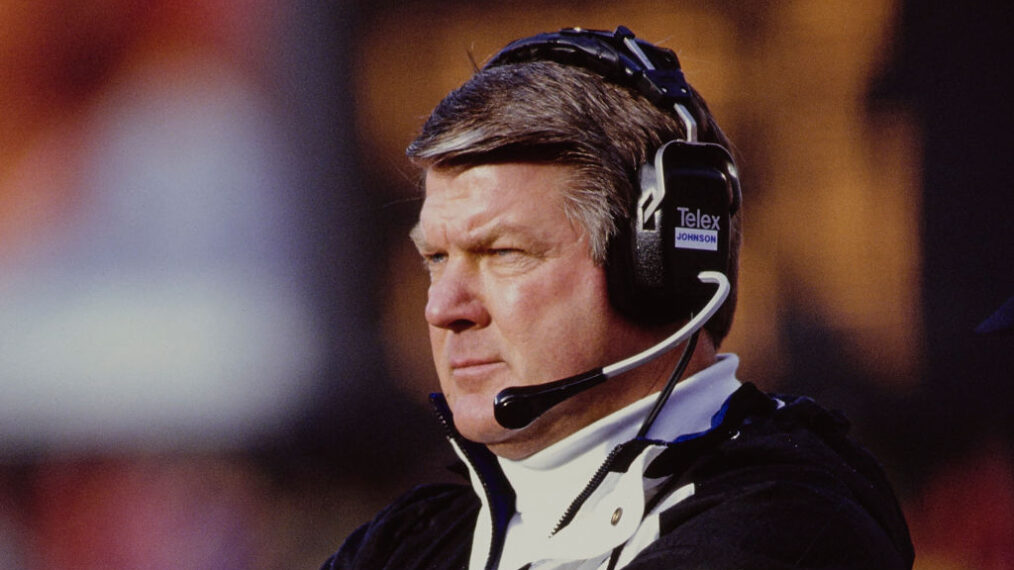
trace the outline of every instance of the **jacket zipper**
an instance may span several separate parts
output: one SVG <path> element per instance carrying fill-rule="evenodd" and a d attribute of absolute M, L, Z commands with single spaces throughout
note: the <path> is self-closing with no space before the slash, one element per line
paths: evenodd
<path fill-rule="evenodd" d="M 490 547 L 485 566 L 485 570 L 496 570 L 503 547 L 502 540 L 498 545 L 497 538 L 497 524 L 493 491 L 482 474 L 481 470 L 477 468 L 478 463 L 473 454 L 469 449 L 469 442 L 459 435 L 448 421 L 447 413 L 449 410 L 444 402 L 432 399 L 437 411 L 437 415 L 447 437 L 455 442 L 476 473 L 481 485 L 490 509 L 491 525 Z"/>
<path fill-rule="evenodd" d="M 632 444 L 636 445 L 636 455 L 643 451 L 647 440 L 632 440 L 614 447 L 581 492 L 565 511 L 555 528 L 551 531 L 550 536 L 554 536 L 571 522 L 579 510 L 587 500 L 598 488 L 611 470 L 618 456 L 622 453 L 630 453 Z"/>
<path fill-rule="evenodd" d="M 560 520 L 550 534 L 551 537 L 556 534 L 572 521 L 578 511 L 583 504 L 604 480 L 609 471 L 610 466 L 616 456 L 620 451 L 622 446 L 616 446 L 610 453 L 594 474 L 586 486 L 565 511 Z"/>

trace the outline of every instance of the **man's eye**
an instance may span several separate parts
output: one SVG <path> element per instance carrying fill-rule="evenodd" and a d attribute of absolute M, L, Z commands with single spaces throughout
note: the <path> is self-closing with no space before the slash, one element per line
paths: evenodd
<path fill-rule="evenodd" d="M 435 265 L 438 265 L 446 260 L 448 254 L 444 253 L 431 253 L 427 254 L 423 254 L 423 262 L 425 267 L 429 268 Z"/>
<path fill-rule="evenodd" d="M 521 255 L 523 253 L 522 250 L 514 248 L 495 248 L 491 249 L 489 253 L 495 256 L 500 258 L 504 258 Z"/>

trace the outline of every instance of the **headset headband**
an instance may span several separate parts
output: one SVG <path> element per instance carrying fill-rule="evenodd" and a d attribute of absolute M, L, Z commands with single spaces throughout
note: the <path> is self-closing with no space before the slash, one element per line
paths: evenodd
<path fill-rule="evenodd" d="M 689 140 L 696 141 L 696 124 L 702 114 L 683 75 L 678 59 L 672 51 L 637 39 L 627 27 L 619 26 L 615 32 L 577 28 L 569 28 L 553 33 L 545 33 L 513 41 L 496 54 L 483 68 L 490 68 L 508 64 L 544 60 L 585 68 L 613 82 L 633 88 L 654 104 L 668 111 L 676 111 L 685 122 L 689 119 L 682 114 L 680 107 L 691 112 L 690 120 L 694 123 L 687 128 Z"/>
<path fill-rule="evenodd" d="M 614 83 L 631 88 L 665 111 L 675 113 L 683 123 L 688 143 L 698 143 L 698 125 L 707 117 L 685 79 L 678 59 L 673 51 L 636 38 L 631 30 L 621 25 L 613 32 L 568 27 L 557 32 L 539 34 L 511 42 L 491 58 L 482 69 L 487 69 L 504 65 L 537 61 L 551 61 L 565 65 L 584 68 Z M 730 213 L 737 211 L 742 200 L 736 184 L 730 202 Z"/>

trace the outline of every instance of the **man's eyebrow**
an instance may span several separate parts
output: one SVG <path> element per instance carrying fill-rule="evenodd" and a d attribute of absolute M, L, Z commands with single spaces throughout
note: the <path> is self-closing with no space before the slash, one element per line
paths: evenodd
<path fill-rule="evenodd" d="M 512 236 L 521 237 L 529 236 L 530 233 L 526 227 L 501 220 L 497 220 L 486 226 L 475 229 L 465 239 L 463 245 L 470 249 L 480 249 L 489 247 L 499 239 Z M 409 236 L 419 251 L 425 251 L 433 247 L 426 238 L 420 221 L 409 231 Z"/>

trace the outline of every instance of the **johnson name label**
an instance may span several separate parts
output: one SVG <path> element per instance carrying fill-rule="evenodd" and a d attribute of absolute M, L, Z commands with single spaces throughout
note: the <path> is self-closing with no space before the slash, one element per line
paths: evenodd
<path fill-rule="evenodd" d="M 699 209 L 692 211 L 685 207 L 677 207 L 680 217 L 680 224 L 675 229 L 675 248 L 711 251 L 718 251 L 718 234 L 720 217 L 702 213 Z"/>

